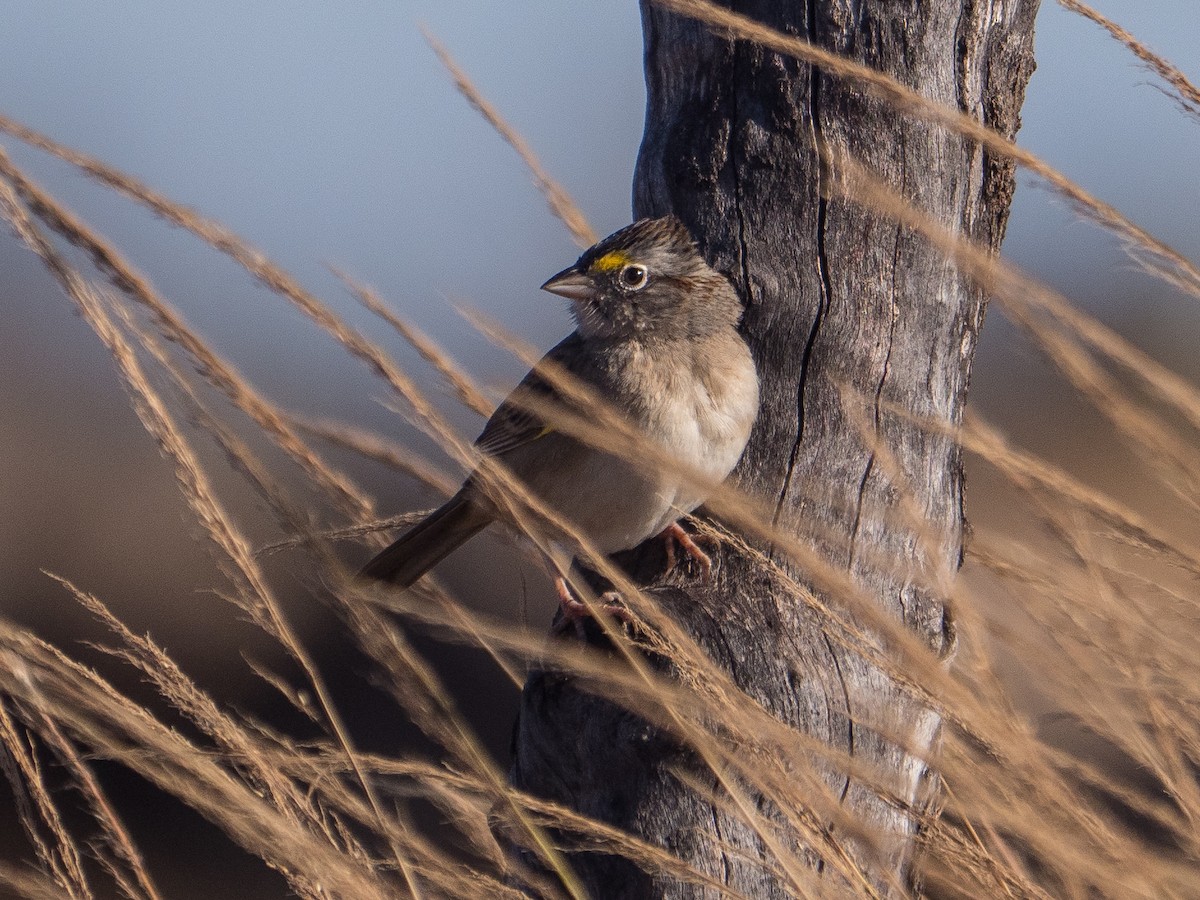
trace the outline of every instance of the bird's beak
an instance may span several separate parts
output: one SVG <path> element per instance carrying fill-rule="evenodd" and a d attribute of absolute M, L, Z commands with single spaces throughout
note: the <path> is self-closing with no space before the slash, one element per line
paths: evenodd
<path fill-rule="evenodd" d="M 541 289 L 574 301 L 584 301 L 595 297 L 599 293 L 591 278 L 572 266 L 553 276 L 542 285 Z"/>

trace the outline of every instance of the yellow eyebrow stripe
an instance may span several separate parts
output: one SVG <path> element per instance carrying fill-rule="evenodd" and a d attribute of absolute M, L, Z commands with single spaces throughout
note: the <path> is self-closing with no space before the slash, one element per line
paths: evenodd
<path fill-rule="evenodd" d="M 591 265 L 591 269 L 603 272 L 607 272 L 622 268 L 632 260 L 626 253 L 619 251 L 611 251 L 596 259 Z"/>

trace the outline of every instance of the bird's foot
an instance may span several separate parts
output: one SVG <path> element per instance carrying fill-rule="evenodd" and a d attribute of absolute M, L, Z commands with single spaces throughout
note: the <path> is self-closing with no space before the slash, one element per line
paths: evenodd
<path fill-rule="evenodd" d="M 675 568 L 678 561 L 676 547 L 682 548 L 684 552 L 698 563 L 701 569 L 703 580 L 707 581 L 711 577 L 712 565 L 712 559 L 700 546 L 697 539 L 692 537 L 677 521 L 666 528 L 660 535 L 664 540 L 667 564 L 667 571 L 671 571 Z M 707 541 L 707 538 L 702 537 L 698 539 Z"/>
<path fill-rule="evenodd" d="M 577 635 L 581 640 L 586 638 L 584 622 L 593 616 L 588 606 L 573 594 L 565 578 L 557 577 L 555 583 L 562 615 L 553 628 L 553 634 L 562 634 L 569 627 L 573 627 Z M 633 624 L 634 618 L 617 591 L 607 591 L 598 598 L 600 608 L 624 625 Z"/>

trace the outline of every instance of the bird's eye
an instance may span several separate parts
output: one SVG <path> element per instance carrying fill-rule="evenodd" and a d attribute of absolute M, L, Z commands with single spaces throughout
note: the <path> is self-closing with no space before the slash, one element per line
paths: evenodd
<path fill-rule="evenodd" d="M 625 287 L 634 290 L 640 289 L 646 285 L 648 278 L 648 274 L 647 269 L 643 266 L 635 264 L 624 266 L 619 276 L 621 284 Z"/>

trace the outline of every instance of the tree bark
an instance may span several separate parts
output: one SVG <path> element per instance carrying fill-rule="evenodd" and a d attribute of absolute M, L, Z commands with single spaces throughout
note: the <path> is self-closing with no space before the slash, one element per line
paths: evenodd
<path fill-rule="evenodd" d="M 944 129 L 896 111 L 864 90 L 798 61 L 722 35 L 643 0 L 648 115 L 633 188 L 635 217 L 677 214 L 690 226 L 707 258 L 734 280 L 746 306 L 742 328 L 757 359 L 763 389 L 760 416 L 735 478 L 744 490 L 773 504 L 779 525 L 805 540 L 931 646 L 948 656 L 952 642 L 942 603 L 912 574 L 922 568 L 918 536 L 895 511 L 898 490 L 910 492 L 935 539 L 939 565 L 952 572 L 961 562 L 963 478 L 959 448 L 948 438 L 914 424 L 912 417 L 959 423 L 986 297 L 920 236 L 833 194 L 821 159 L 847 154 L 869 167 L 935 219 L 994 249 L 1001 243 L 1013 189 L 1013 166 Z M 932 800 L 931 777 L 922 762 L 879 734 L 892 729 L 916 749 L 935 746 L 940 720 L 859 655 L 830 640 L 825 623 L 739 554 L 721 547 L 715 577 L 709 584 L 652 585 L 659 599 L 739 685 L 783 722 L 888 773 L 892 792 L 918 811 Z M 562 673 L 534 672 L 526 684 L 514 746 L 513 783 L 665 846 L 699 869 L 751 898 L 791 896 L 786 886 L 758 864 L 766 852 L 752 830 L 695 793 L 674 774 L 681 752 L 622 710 L 580 690 Z M 1025 86 L 1033 69 L 1032 32 L 1038 0 L 745 0 L 728 4 L 741 13 L 889 74 L 935 101 L 962 109 L 1006 135 L 1016 134 Z M 880 851 L 860 858 L 876 891 L 889 897 L 910 880 L 916 821 L 847 776 L 830 770 L 827 780 L 849 810 L 881 835 Z M 708 897 L 716 891 L 645 873 L 615 855 L 576 853 L 570 859 L 593 897 Z M 875 438 L 889 455 L 884 467 L 841 402 L 847 388 L 874 409 Z M 811 861 L 814 893 L 839 887 L 815 849 Z M 779 554 L 776 561 L 801 583 L 807 575 Z M 903 474 L 903 489 L 895 483 L 891 460 Z"/>

